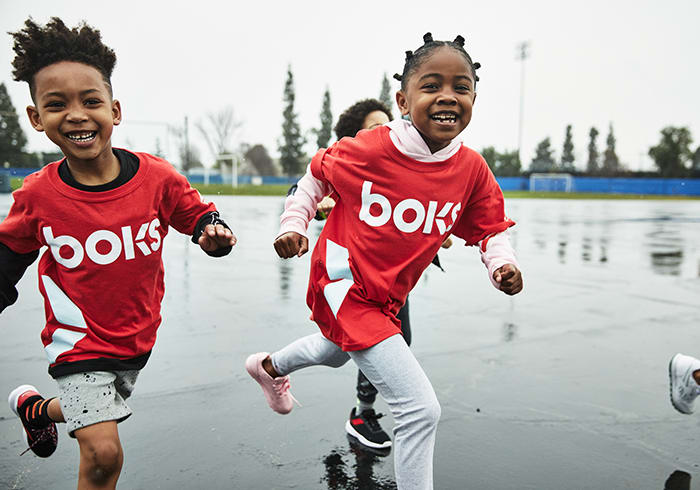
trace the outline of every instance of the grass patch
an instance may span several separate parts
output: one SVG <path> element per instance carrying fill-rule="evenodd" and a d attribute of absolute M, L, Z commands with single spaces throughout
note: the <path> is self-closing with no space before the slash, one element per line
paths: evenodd
<path fill-rule="evenodd" d="M 240 185 L 234 188 L 230 185 L 220 184 L 211 184 L 207 185 L 201 184 L 192 184 L 192 186 L 202 194 L 211 195 L 245 195 L 268 196 L 286 196 L 288 190 L 291 185 L 284 184 L 276 185 L 251 185 L 253 184 Z"/>
<path fill-rule="evenodd" d="M 13 177 L 10 180 L 10 184 L 12 191 L 19 189 L 22 186 L 23 178 Z"/>

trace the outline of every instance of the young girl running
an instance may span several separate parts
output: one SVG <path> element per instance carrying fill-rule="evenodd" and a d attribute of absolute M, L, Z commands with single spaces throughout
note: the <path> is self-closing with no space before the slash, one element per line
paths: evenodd
<path fill-rule="evenodd" d="M 281 257 L 301 256 L 308 251 L 307 224 L 315 215 L 317 202 L 333 191 L 338 200 L 320 236 L 312 256 L 307 303 L 321 332 L 300 339 L 270 355 L 264 352 L 251 355 L 246 362 L 247 372 L 260 384 L 271 408 L 281 414 L 292 410 L 288 373 L 313 365 L 341 366 L 351 358 L 388 403 L 395 421 L 395 472 L 399 489 L 432 489 L 433 450 L 440 409 L 433 387 L 402 337 L 396 315 L 408 294 L 449 233 L 465 239 L 467 245 L 478 245 L 493 284 L 507 295 L 517 294 L 522 288 L 522 278 L 505 230 L 515 223 L 505 216 L 501 191 L 482 157 L 455 139 L 470 122 L 479 65 L 472 62 L 460 35 L 453 42 L 434 41 L 428 32 L 420 49 L 407 54 L 396 98 L 399 109 L 411 122 L 401 119 L 342 140 L 315 155 L 295 194 L 288 198 L 281 220 L 281 231 L 273 246 Z"/>
<path fill-rule="evenodd" d="M 391 439 L 378 421 L 384 414 L 374 412 L 374 405 L 378 391 L 358 368 L 357 382 L 356 386 L 357 398 L 356 406 L 352 408 L 348 419 L 345 424 L 345 431 L 357 440 L 361 445 L 374 450 L 390 450 L 391 444 Z M 355 137 L 360 130 L 373 129 L 394 120 L 391 112 L 383 103 L 375 99 L 365 99 L 357 102 L 345 110 L 339 117 L 334 130 L 338 141 L 344 137 Z M 395 316 L 400 322 L 401 334 L 406 342 L 410 347 L 412 338 L 409 312 L 409 299 L 407 295 L 404 304 Z M 318 205 L 317 220 L 319 212 L 324 216 L 328 215 L 335 205 L 335 200 L 327 195 Z M 441 248 L 448 248 L 453 244 L 448 235 Z M 437 254 L 431 263 L 440 266 Z"/>

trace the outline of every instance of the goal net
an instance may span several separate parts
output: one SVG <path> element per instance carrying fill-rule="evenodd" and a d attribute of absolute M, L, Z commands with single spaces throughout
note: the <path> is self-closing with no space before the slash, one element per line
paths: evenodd
<path fill-rule="evenodd" d="M 573 178 L 571 174 L 565 173 L 532 173 L 529 179 L 529 190 L 532 192 L 571 192 L 573 185 Z"/>

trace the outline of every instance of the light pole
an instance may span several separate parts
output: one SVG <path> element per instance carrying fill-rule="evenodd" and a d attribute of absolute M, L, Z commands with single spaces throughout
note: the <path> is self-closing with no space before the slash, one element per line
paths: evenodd
<path fill-rule="evenodd" d="M 529 41 L 525 41 L 517 45 L 516 49 L 517 49 L 516 59 L 520 60 L 521 64 L 520 89 L 520 105 L 519 114 L 518 137 L 518 154 L 522 166 L 521 150 L 522 140 L 523 123 L 524 101 L 524 87 L 525 65 L 525 61 L 529 55 L 528 49 L 530 44 Z"/>

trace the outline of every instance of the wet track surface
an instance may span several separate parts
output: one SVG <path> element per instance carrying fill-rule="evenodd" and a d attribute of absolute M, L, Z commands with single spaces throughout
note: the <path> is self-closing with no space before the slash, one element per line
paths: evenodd
<path fill-rule="evenodd" d="M 519 223 L 512 231 L 525 279 L 525 292 L 511 299 L 491 287 L 476 250 L 460 243 L 439 254 L 446 273 L 430 268 L 410 296 L 414 352 L 434 385 L 442 407 L 435 454 L 435 489 L 700 489 L 700 414 L 684 417 L 673 410 L 668 399 L 667 364 L 676 351 L 700 357 L 700 201 L 609 201 L 508 199 L 507 212 Z M 310 254 L 287 262 L 276 258 L 272 246 L 283 201 L 269 197 L 218 197 L 215 201 L 240 240 L 232 255 L 223 259 L 211 259 L 173 230 L 165 241 L 166 296 L 163 305 L 164 319 L 152 357 L 140 377 L 129 403 L 135 414 L 119 426 L 126 457 L 119 488 L 350 489 L 393 489 L 393 459 L 356 450 L 347 440 L 343 426 L 354 401 L 355 368 L 349 363 L 341 369 L 311 368 L 292 375 L 292 392 L 303 405 L 284 417 L 270 412 L 257 385 L 246 374 L 242 364 L 249 353 L 274 350 L 301 336 L 315 331 L 304 302 Z M 56 394 L 39 338 L 43 313 L 34 264 L 19 284 L 20 300 L 1 315 L 0 389 L 6 394 L 19 384 L 32 383 L 47 395 Z M 75 488 L 78 448 L 61 427 L 58 451 L 47 460 L 19 454 L 24 449 L 18 422 L 5 403 L 0 404 L 0 488 Z M 0 217 L 6 214 L 12 198 L 0 194 Z M 381 420 L 389 429 L 391 416 Z"/>

